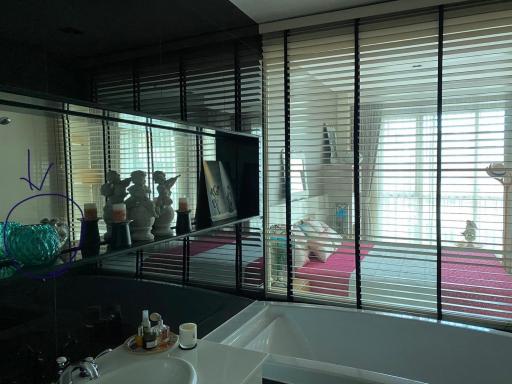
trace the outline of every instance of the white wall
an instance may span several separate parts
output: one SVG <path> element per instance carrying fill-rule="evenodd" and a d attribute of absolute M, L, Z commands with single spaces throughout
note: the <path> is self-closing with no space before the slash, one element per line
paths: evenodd
<path fill-rule="evenodd" d="M 0 116 L 7 116 L 13 120 L 9 125 L 0 125 L 0 174 L 2 178 L 0 205 L 0 219 L 3 221 L 11 208 L 18 202 L 27 197 L 40 193 L 59 192 L 65 194 L 65 191 L 60 191 L 56 188 L 58 167 L 56 157 L 56 145 L 55 138 L 56 120 L 48 116 L 24 113 L 19 109 L 15 111 L 7 110 L 0 110 Z M 27 224 L 38 223 L 42 218 L 52 216 L 62 216 L 57 212 L 57 208 L 62 202 L 50 197 L 43 197 L 30 200 L 16 208 L 10 219 Z M 34 184 L 39 185 L 50 163 L 55 163 L 41 191 L 31 190 L 28 184 L 19 177 L 28 177 L 27 164 L 27 149 L 31 150 L 31 178 Z"/>

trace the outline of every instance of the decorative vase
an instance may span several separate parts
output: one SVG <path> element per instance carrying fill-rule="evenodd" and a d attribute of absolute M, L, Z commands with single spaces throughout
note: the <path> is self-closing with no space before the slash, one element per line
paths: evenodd
<path fill-rule="evenodd" d="M 52 225 L 46 224 L 38 224 L 36 225 L 22 225 L 12 230 L 8 239 L 8 245 L 9 253 L 16 260 L 25 266 L 38 266 L 50 264 L 54 262 L 59 253 L 61 246 L 61 240 L 57 231 Z"/>
<path fill-rule="evenodd" d="M 10 255 L 7 255 L 5 251 L 4 240 L 4 228 L 5 222 L 0 222 L 0 260 L 5 259 L 10 259 L 14 258 Z M 14 229 L 23 225 L 15 222 L 7 222 L 5 230 L 5 235 L 6 239 L 8 239 L 13 229 Z"/>
<path fill-rule="evenodd" d="M 131 237 L 133 241 L 150 241 L 154 240 L 154 236 L 151 232 L 152 227 L 155 221 L 154 215 L 145 207 L 141 205 L 137 205 L 128 209 L 128 219 L 131 220 L 130 227 Z"/>
<path fill-rule="evenodd" d="M 156 236 L 170 236 L 174 233 L 171 229 L 171 224 L 174 218 L 175 214 L 174 210 L 171 206 L 167 206 L 159 211 L 159 215 L 154 222 L 153 229 L 152 233 Z"/>

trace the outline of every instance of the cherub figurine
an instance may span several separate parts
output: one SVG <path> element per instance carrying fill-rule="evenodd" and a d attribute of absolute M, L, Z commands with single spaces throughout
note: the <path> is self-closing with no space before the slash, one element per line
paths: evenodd
<path fill-rule="evenodd" d="M 146 185 L 146 172 L 138 170 L 131 173 L 131 180 L 133 184 L 128 189 L 130 196 L 126 201 L 127 210 L 140 206 L 144 207 L 154 218 L 156 215 L 154 205 L 149 196 L 151 191 Z"/>
<path fill-rule="evenodd" d="M 153 174 L 153 178 L 157 185 L 158 196 L 155 200 L 155 206 L 158 216 L 154 222 L 153 233 L 158 236 L 168 236 L 172 234 L 171 228 L 171 223 L 174 218 L 174 211 L 172 207 L 171 189 L 174 185 L 180 176 L 180 175 L 167 179 L 165 173 L 161 171 L 155 171 Z"/>
<path fill-rule="evenodd" d="M 158 196 L 155 202 L 157 212 L 162 210 L 167 207 L 172 205 L 173 202 L 171 198 L 171 189 L 175 184 L 181 175 L 178 175 L 172 178 L 166 179 L 165 173 L 161 171 L 155 171 L 153 174 L 153 179 L 157 185 Z"/>
<path fill-rule="evenodd" d="M 107 182 L 101 186 L 101 194 L 105 196 L 106 200 L 106 205 L 111 205 L 123 202 L 127 194 L 126 189 L 129 185 L 131 181 L 131 178 L 128 178 L 121 180 L 120 175 L 116 171 L 108 170 L 106 178 L 107 178 Z"/>
<path fill-rule="evenodd" d="M 131 196 L 125 201 L 127 210 L 128 219 L 131 220 L 130 229 L 132 240 L 139 241 L 151 241 L 155 238 L 151 233 L 151 229 L 155 220 L 156 214 L 153 201 L 151 201 L 149 196 L 150 190 L 146 185 L 146 172 L 138 170 L 131 173 L 131 179 L 134 184 L 127 189 Z"/>

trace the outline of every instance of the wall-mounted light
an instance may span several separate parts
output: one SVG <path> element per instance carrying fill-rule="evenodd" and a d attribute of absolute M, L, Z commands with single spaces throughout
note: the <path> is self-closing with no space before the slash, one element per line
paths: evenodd
<path fill-rule="evenodd" d="M 11 123 L 12 121 L 9 117 L 3 116 L 4 117 L 0 117 L 0 124 L 3 125 L 7 125 Z"/>

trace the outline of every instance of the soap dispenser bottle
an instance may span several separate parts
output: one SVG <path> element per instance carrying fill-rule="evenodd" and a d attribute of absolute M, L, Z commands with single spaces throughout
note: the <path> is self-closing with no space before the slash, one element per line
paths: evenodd
<path fill-rule="evenodd" d="M 159 331 L 159 342 L 163 343 L 167 343 L 169 341 L 170 337 L 170 330 L 169 326 L 168 326 L 163 323 L 163 319 L 160 319 L 158 323 Z"/>
<path fill-rule="evenodd" d="M 150 317 L 152 321 L 157 321 L 157 326 L 156 324 L 153 328 L 156 332 L 159 343 L 166 343 L 169 341 L 170 337 L 170 330 L 169 326 L 165 325 L 163 322 L 162 316 L 160 314 L 156 313 L 152 313 Z"/>
<path fill-rule="evenodd" d="M 151 330 L 151 324 L 149 318 L 149 314 L 148 310 L 143 310 L 142 313 L 142 320 L 141 325 L 143 329 L 144 333 L 152 331 Z"/>
<path fill-rule="evenodd" d="M 158 346 L 158 342 L 156 332 L 152 329 L 148 314 L 148 310 L 143 310 L 142 318 L 143 338 L 143 348 L 148 350 L 154 348 Z"/>

